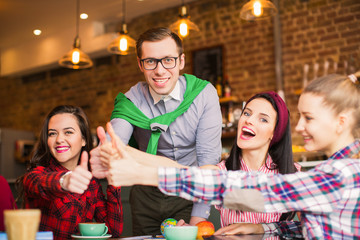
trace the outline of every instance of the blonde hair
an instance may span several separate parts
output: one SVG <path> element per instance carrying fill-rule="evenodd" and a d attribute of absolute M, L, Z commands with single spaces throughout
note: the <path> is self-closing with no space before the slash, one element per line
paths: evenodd
<path fill-rule="evenodd" d="M 345 110 L 352 110 L 354 120 L 353 133 L 355 137 L 359 137 L 360 129 L 360 86 L 359 82 L 360 72 L 356 72 L 352 77 L 344 76 L 336 74 L 332 74 L 322 77 L 316 79 L 310 82 L 304 89 L 303 93 L 310 93 L 322 96 L 324 100 L 324 104 L 328 106 L 334 110 L 335 114 L 339 114 Z"/>

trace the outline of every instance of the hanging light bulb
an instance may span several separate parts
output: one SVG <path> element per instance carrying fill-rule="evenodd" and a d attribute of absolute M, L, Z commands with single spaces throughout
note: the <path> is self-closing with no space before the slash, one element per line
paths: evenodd
<path fill-rule="evenodd" d="M 184 37 L 185 37 L 187 36 L 189 32 L 188 30 L 188 26 L 186 22 L 184 20 L 181 24 L 180 22 L 179 29 L 179 34 Z"/>
<path fill-rule="evenodd" d="M 242 8 L 240 12 L 240 17 L 245 20 L 259 20 L 268 18 L 277 14 L 277 10 L 275 6 L 271 1 L 267 0 L 251 0 L 245 4 Z"/>
<path fill-rule="evenodd" d="M 89 56 L 82 51 L 80 49 L 79 27 L 79 0 L 77 0 L 76 21 L 76 36 L 74 42 L 73 49 L 70 51 L 59 60 L 59 65 L 63 67 L 74 69 L 82 69 L 91 67 L 93 64 Z"/>
<path fill-rule="evenodd" d="M 120 51 L 124 51 L 123 52 L 128 50 L 128 42 L 126 38 L 124 37 L 120 39 L 120 42 L 119 47 Z"/>
<path fill-rule="evenodd" d="M 253 13 L 256 17 L 260 17 L 261 16 L 263 12 L 262 10 L 262 6 L 260 2 L 259 1 L 255 1 L 253 5 Z"/>
<path fill-rule="evenodd" d="M 136 44 L 136 41 L 128 35 L 127 26 L 125 22 L 125 14 L 126 2 L 127 1 L 123 0 L 123 6 L 122 10 L 123 12 L 122 14 L 123 18 L 120 33 L 119 31 L 119 36 L 110 43 L 107 48 L 109 52 L 115 54 L 126 55 L 130 53 L 130 48 L 135 48 Z"/>
<path fill-rule="evenodd" d="M 185 7 L 184 2 L 180 9 L 179 20 L 172 24 L 171 24 L 169 28 L 173 31 L 176 32 L 178 32 L 180 36 L 184 38 L 188 36 L 190 30 L 199 31 L 199 29 L 197 25 L 191 21 L 190 20 L 190 16 L 188 15 L 186 5 Z"/>
<path fill-rule="evenodd" d="M 72 54 L 72 60 L 73 64 L 78 64 L 80 61 L 80 53 L 79 49 L 74 49 L 73 53 Z"/>
<path fill-rule="evenodd" d="M 127 34 L 126 24 L 124 22 L 122 25 L 122 28 L 119 34 L 119 36 L 110 43 L 107 48 L 109 52 L 115 54 L 126 55 L 130 53 L 130 49 L 133 48 L 135 48 L 136 44 L 136 41 Z M 136 52 L 134 51 L 133 51 L 134 53 Z"/>

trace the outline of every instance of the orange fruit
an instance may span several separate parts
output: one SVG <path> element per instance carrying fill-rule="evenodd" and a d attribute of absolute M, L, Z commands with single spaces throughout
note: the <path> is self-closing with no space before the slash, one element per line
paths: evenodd
<path fill-rule="evenodd" d="M 214 231 L 215 233 L 215 228 L 212 222 L 208 221 L 202 221 L 196 224 L 197 228 L 198 226 L 198 231 L 196 239 L 199 240 L 203 240 L 203 236 L 205 235 L 208 236 L 213 235 Z"/>

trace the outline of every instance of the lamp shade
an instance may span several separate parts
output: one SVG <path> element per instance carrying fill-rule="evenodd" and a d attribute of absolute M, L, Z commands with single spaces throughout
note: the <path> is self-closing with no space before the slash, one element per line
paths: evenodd
<path fill-rule="evenodd" d="M 188 36 L 188 35 L 191 30 L 195 31 L 199 31 L 199 29 L 197 25 L 191 21 L 190 22 L 190 17 L 187 13 L 187 9 L 185 5 L 184 5 L 180 8 L 180 12 L 179 19 L 174 23 L 169 26 L 170 29 L 175 32 L 178 32 L 179 35 L 184 38 L 184 37 Z"/>
<path fill-rule="evenodd" d="M 271 1 L 267 0 L 251 0 L 245 4 L 242 8 L 240 12 L 240 17 L 245 20 L 249 21 L 254 20 L 260 20 L 268 18 L 277 14 L 277 10 L 275 6 Z"/>
<path fill-rule="evenodd" d="M 127 24 L 122 24 L 122 29 L 119 34 L 119 36 L 115 39 L 108 45 L 107 49 L 110 53 L 122 55 L 127 55 L 131 53 L 131 49 L 136 47 L 136 41 L 127 34 L 126 25 Z M 136 52 L 134 51 L 133 51 L 134 53 Z"/>
<path fill-rule="evenodd" d="M 60 66 L 72 69 L 81 69 L 88 68 L 93 66 L 93 63 L 89 56 L 80 49 L 80 40 L 77 36 L 74 41 L 74 45 L 73 49 L 63 56 L 58 62 Z"/>
<path fill-rule="evenodd" d="M 62 57 L 58 62 L 60 66 L 72 69 L 81 69 L 88 68 L 93 66 L 93 62 L 91 60 L 89 56 L 82 51 L 80 49 L 79 27 L 79 7 L 80 9 L 79 4 L 80 6 L 79 0 L 77 0 L 76 7 L 76 35 L 73 46 L 73 49 Z"/>
<path fill-rule="evenodd" d="M 175 32 L 179 32 L 178 33 L 181 37 L 185 37 L 189 35 L 190 30 L 199 31 L 199 29 L 197 25 L 191 21 L 190 20 L 190 19 L 186 17 L 187 18 L 181 18 L 177 21 L 174 23 L 170 25 L 170 29 Z"/>

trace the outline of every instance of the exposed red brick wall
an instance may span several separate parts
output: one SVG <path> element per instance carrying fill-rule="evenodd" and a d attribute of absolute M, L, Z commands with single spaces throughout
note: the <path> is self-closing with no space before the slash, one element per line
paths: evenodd
<path fill-rule="evenodd" d="M 325 60 L 330 63 L 329 73 L 333 72 L 334 61 L 338 63 L 338 73 L 352 71 L 344 68 L 344 61 L 355 68 L 360 70 L 360 0 L 280 0 L 280 17 L 282 36 L 282 68 L 286 100 L 292 115 L 291 120 L 294 129 L 297 119 L 297 107 L 298 95 L 294 93 L 302 87 L 303 69 L 304 64 L 309 64 L 309 72 L 308 79 L 312 79 L 314 75 L 313 67 L 316 62 L 320 65 L 318 75 L 323 75 L 323 67 Z M 94 67 L 88 70 L 74 71 L 70 74 L 51 78 L 48 71 L 44 79 L 25 83 L 19 78 L 0 78 L 0 127 L 13 128 L 38 132 L 44 117 L 54 106 L 61 104 L 72 104 L 82 106 L 90 118 L 93 129 L 99 125 L 103 125 L 109 120 L 113 106 L 114 99 L 119 91 L 125 92 L 138 81 L 143 80 L 143 76 L 137 67 L 135 55 L 120 56 L 118 63 L 113 55 L 113 64 Z M 247 22 L 240 19 L 239 14 L 241 7 L 246 1 L 226 0 L 219 1 L 213 0 L 199 0 L 189 4 L 190 19 L 200 27 L 201 32 L 190 36 L 184 40 L 186 59 L 186 66 L 183 72 L 192 73 L 192 52 L 199 49 L 222 45 L 224 50 L 224 73 L 228 75 L 234 93 L 241 100 L 245 100 L 254 93 L 267 90 L 276 90 L 273 19 L 253 22 Z M 173 8 L 135 19 L 127 25 L 130 35 L 135 38 L 149 27 L 166 26 L 177 20 L 178 8 Z M 295 143 L 299 144 L 301 141 L 297 134 L 293 134 Z"/>

